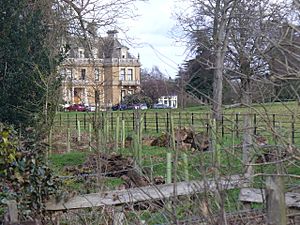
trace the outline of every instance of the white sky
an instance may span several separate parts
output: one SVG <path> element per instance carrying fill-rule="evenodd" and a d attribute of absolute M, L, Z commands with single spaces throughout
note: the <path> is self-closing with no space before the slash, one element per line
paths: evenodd
<path fill-rule="evenodd" d="M 147 2 L 141 2 L 137 4 L 137 13 L 139 16 L 132 21 L 128 22 L 129 29 L 127 34 L 131 39 L 132 37 L 135 44 L 130 47 L 130 52 L 136 56 L 139 52 L 142 68 L 151 68 L 155 65 L 159 67 L 161 71 L 167 76 L 175 77 L 177 73 L 179 65 L 184 62 L 187 54 L 185 52 L 185 46 L 180 46 L 174 43 L 176 39 L 172 38 L 171 31 L 176 22 L 174 18 L 172 18 L 172 11 L 174 8 L 175 0 L 150 0 Z"/>

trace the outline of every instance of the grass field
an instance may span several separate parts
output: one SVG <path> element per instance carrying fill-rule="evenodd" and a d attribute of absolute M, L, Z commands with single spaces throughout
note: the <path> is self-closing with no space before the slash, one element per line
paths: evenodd
<path fill-rule="evenodd" d="M 254 105 L 251 109 L 243 107 L 224 109 L 224 114 L 222 125 L 216 132 L 219 140 L 219 167 L 215 165 L 216 156 L 214 152 L 207 152 L 193 151 L 189 149 L 179 149 L 175 151 L 168 147 L 144 146 L 140 148 L 141 159 L 138 163 L 147 177 L 151 180 L 159 176 L 166 180 L 167 174 L 167 153 L 173 153 L 172 176 L 173 181 L 176 171 L 176 181 L 185 181 L 187 172 L 189 180 L 200 180 L 204 178 L 215 176 L 216 170 L 221 175 L 243 174 L 246 170 L 242 162 L 241 140 L 243 135 L 243 114 L 250 112 L 255 135 L 265 137 L 270 146 L 276 146 L 283 151 L 290 143 L 300 147 L 300 124 L 298 112 L 299 106 L 292 101 L 284 105 L 280 103 Z M 91 156 L 98 153 L 95 147 L 89 152 L 89 135 L 88 124 L 92 122 L 93 113 L 62 112 L 57 114 L 55 125 L 53 129 L 53 154 L 49 156 L 51 166 L 58 176 L 63 176 L 62 182 L 66 190 L 84 194 L 99 191 L 96 177 L 85 178 L 81 176 L 75 176 L 64 169 L 68 167 L 81 168 L 82 164 Z M 202 132 L 210 134 L 211 121 L 208 106 L 190 107 L 185 110 L 150 110 L 139 112 L 129 111 L 100 113 L 101 124 L 107 133 L 107 142 L 114 144 L 116 140 L 117 117 L 120 125 L 123 117 L 125 124 L 125 136 L 131 136 L 139 123 L 142 128 L 142 136 L 147 137 L 159 136 L 163 133 L 170 132 L 170 125 L 173 119 L 174 127 L 191 127 L 196 132 Z M 239 189 L 226 192 L 226 211 L 234 211 L 240 209 L 241 205 L 238 201 Z M 118 188 L 124 184 L 124 180 L 119 177 L 110 177 L 106 176 L 101 178 L 103 190 L 110 190 Z M 140 217 L 150 224 L 156 224 L 166 222 L 159 212 L 146 211 L 141 212 Z M 300 163 L 296 160 L 283 161 L 282 165 L 286 174 L 300 175 Z M 103 151 L 109 154 L 121 154 L 125 157 L 134 157 L 135 153 L 132 147 L 115 149 L 103 147 Z M 180 219 L 188 216 L 187 212 L 193 210 L 195 202 L 183 200 L 182 206 L 178 206 L 177 211 Z M 275 164 L 254 166 L 254 172 L 258 174 L 272 174 L 276 169 Z M 285 176 L 286 189 L 300 184 L 300 178 Z M 265 187 L 265 176 L 259 176 L 254 179 L 253 186 L 259 188 Z M 71 147 L 70 152 L 66 154 L 66 146 L 67 138 L 66 131 L 69 126 L 71 132 L 70 137 Z M 266 152 L 264 148 L 255 147 L 254 161 Z M 81 140 L 77 141 L 78 131 L 78 120 L 80 121 L 81 135 Z M 262 208 L 262 204 L 252 204 L 254 208 Z M 122 130 L 119 126 L 119 142 L 122 135 Z M 94 129 L 92 129 L 92 139 L 96 138 Z M 184 155 L 187 155 L 187 167 L 184 161 Z M 199 199 L 208 197 L 199 195 Z M 212 195 L 207 196 L 212 200 Z"/>

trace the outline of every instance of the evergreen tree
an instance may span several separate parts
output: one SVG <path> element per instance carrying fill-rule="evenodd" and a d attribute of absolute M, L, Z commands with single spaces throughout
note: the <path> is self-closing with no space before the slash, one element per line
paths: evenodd
<path fill-rule="evenodd" d="M 46 9 L 36 1 L 20 0 L 2 0 L 0 8 L 0 121 L 18 125 L 22 124 L 25 126 L 34 124 L 45 108 L 46 100 L 46 95 L 48 94 L 49 86 L 46 81 L 53 73 L 53 70 L 56 66 L 56 60 L 51 57 L 50 50 L 46 45 L 47 36 L 50 31 L 43 13 Z M 55 81 L 50 84 L 58 87 L 58 82 Z"/>

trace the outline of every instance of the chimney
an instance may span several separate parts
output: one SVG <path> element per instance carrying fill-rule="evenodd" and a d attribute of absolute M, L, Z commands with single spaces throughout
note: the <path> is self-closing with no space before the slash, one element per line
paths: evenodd
<path fill-rule="evenodd" d="M 107 31 L 107 34 L 109 38 L 116 38 L 116 36 L 118 32 L 117 30 L 111 30 Z"/>

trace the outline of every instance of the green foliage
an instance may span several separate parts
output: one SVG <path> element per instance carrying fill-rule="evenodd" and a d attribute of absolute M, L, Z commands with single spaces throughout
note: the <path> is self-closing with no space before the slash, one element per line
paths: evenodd
<path fill-rule="evenodd" d="M 21 125 L 26 127 L 30 124 L 32 126 L 44 111 L 45 106 L 50 90 L 56 93 L 59 86 L 59 80 L 55 79 L 54 72 L 56 66 L 58 62 L 56 57 L 52 57 L 52 53 L 46 42 L 48 36 L 50 32 L 44 13 L 44 6 L 36 1 L 34 3 L 26 0 L 1 0 L 0 15 L 0 78 L 0 121 L 15 125 L 16 127 Z M 54 107 L 54 104 L 48 104 L 48 108 Z"/>
<path fill-rule="evenodd" d="M 35 143 L 34 139 L 27 138 L 24 140 L 20 140 L 16 132 L 10 127 L 5 126 L 0 132 L 0 201 L 4 205 L 6 200 L 13 199 L 18 202 L 18 206 L 23 214 L 22 217 L 38 215 L 43 212 L 43 202 L 48 199 L 49 196 L 55 193 L 59 186 L 59 182 L 52 176 L 52 172 L 45 164 L 45 160 L 43 151 L 46 147 Z"/>
<path fill-rule="evenodd" d="M 146 103 L 148 107 L 152 105 L 153 102 L 151 98 L 142 94 L 138 93 L 135 94 L 131 95 L 129 95 L 125 96 L 123 101 L 121 102 L 124 104 L 131 105 L 133 104 Z"/>

